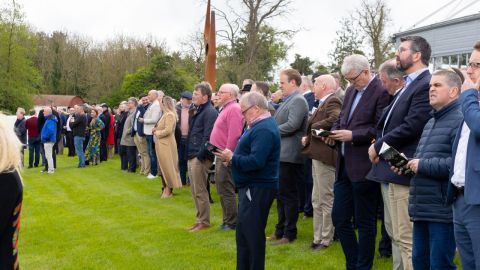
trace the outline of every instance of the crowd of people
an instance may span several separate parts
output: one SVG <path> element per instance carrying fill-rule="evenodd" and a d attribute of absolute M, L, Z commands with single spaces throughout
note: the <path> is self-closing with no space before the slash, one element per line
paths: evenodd
<path fill-rule="evenodd" d="M 209 83 L 202 82 L 194 86 L 193 92 L 183 91 L 178 102 L 161 91 L 154 90 L 122 102 L 111 111 L 107 104 L 74 106 L 66 115 L 49 106 L 25 120 L 25 110 L 18 108 L 15 130 L 20 142 L 29 148 L 28 168 L 37 167 L 42 159 L 47 173 L 55 173 L 58 144 L 65 141 L 70 156 L 77 155 L 79 168 L 105 161 L 116 151 L 120 157 L 122 170 L 133 174 L 137 171 L 148 179 L 161 179 L 163 184 L 161 198 L 171 198 L 175 189 L 189 185 L 196 210 L 195 222 L 187 231 L 196 232 L 210 228 L 210 176 L 213 172 L 222 211 L 221 231 L 236 230 L 237 269 L 264 269 L 266 241 L 275 246 L 290 244 L 297 239 L 297 220 L 313 218 L 312 251 L 322 251 L 338 239 L 346 260 L 345 269 L 371 269 L 376 249 L 377 219 L 382 221 L 382 239 L 379 245 L 380 256 L 393 257 L 393 269 L 457 269 L 454 260 L 455 250 L 459 251 L 463 269 L 480 269 L 480 180 L 479 166 L 480 148 L 479 137 L 480 41 L 474 45 L 466 70 L 447 68 L 429 72 L 431 49 L 427 41 L 418 35 L 402 38 L 394 59 L 386 61 L 375 72 L 364 55 L 350 55 L 344 59 L 340 72 L 348 85 L 343 91 L 340 74 L 316 74 L 307 78 L 294 69 L 283 69 L 279 75 L 279 89 L 271 94 L 269 83 L 245 79 L 241 88 L 231 83 L 222 84 L 215 94 Z M 8 134 L 2 130 L 0 168 L 17 190 L 22 186 L 15 158 L 24 159 L 10 151 L 3 151 Z M 268 215 L 276 198 L 277 220 L 272 236 L 265 237 Z M 390 163 L 383 154 L 387 148 L 397 150 L 408 163 L 401 165 Z M 16 196 L 11 198 L 9 221 L 21 200 Z M 2 244 L 4 239 L 2 213 Z M 18 142 L 8 147 L 20 147 Z"/>

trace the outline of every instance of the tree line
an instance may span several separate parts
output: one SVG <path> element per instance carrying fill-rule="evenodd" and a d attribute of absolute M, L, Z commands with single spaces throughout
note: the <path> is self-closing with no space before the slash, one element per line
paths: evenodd
<path fill-rule="evenodd" d="M 178 97 L 180 92 L 192 89 L 193 85 L 203 79 L 204 59 L 203 34 L 198 31 L 185 38 L 177 50 L 168 51 L 166 44 L 152 37 L 142 39 L 120 35 L 102 42 L 94 42 L 91 38 L 62 31 L 47 33 L 35 30 L 25 22 L 25 16 L 19 3 L 13 0 L 0 8 L 0 110 L 13 112 L 20 106 L 27 108 L 32 107 L 32 95 L 39 94 L 78 95 L 90 102 L 106 102 L 114 104 L 131 96 L 135 96 L 149 89 L 160 89 L 165 91 L 168 96 Z M 248 78 L 272 82 L 280 63 L 286 59 L 288 51 L 292 45 L 290 40 L 298 29 L 278 29 L 271 24 L 272 19 L 288 14 L 294 3 L 290 0 L 241 0 L 228 2 L 228 8 L 224 10 L 214 8 L 217 15 L 217 85 L 227 82 L 241 84 L 243 79 Z M 336 38 L 332 44 L 334 48 L 329 54 L 331 60 L 329 64 L 315 63 L 306 56 L 296 55 L 295 60 L 291 65 L 305 75 L 309 75 L 315 71 L 326 72 L 338 71 L 345 56 L 352 53 L 367 54 L 373 61 L 371 66 L 375 67 L 391 55 L 391 47 L 386 30 L 390 11 L 383 0 L 364 1 L 357 8 L 342 20 Z"/>

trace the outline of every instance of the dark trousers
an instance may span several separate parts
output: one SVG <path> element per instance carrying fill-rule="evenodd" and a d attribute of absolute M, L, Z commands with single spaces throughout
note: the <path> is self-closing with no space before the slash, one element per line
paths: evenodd
<path fill-rule="evenodd" d="M 187 163 L 186 148 L 187 138 L 181 138 L 179 143 L 178 146 L 178 156 L 179 168 L 182 185 L 186 185 L 187 183 L 187 172 L 188 168 L 187 167 Z"/>
<path fill-rule="evenodd" d="M 119 149 L 119 153 L 121 160 L 121 169 L 124 170 L 128 170 L 128 172 L 134 172 L 136 171 L 137 163 L 137 151 L 136 146 L 130 146 L 120 145 Z"/>
<path fill-rule="evenodd" d="M 412 262 L 415 270 L 427 270 L 434 269 L 455 270 L 456 267 L 453 261 L 456 247 L 454 234 L 453 223 L 444 223 L 421 221 L 415 221 L 413 224 L 413 239 Z"/>
<path fill-rule="evenodd" d="M 29 167 L 34 167 L 32 166 L 38 167 L 39 163 L 40 155 L 40 138 L 38 137 L 36 138 L 29 138 L 28 142 L 29 154 Z"/>
<path fill-rule="evenodd" d="M 284 162 L 280 162 L 279 187 L 277 198 L 278 223 L 276 225 L 275 235 L 279 238 L 287 238 L 290 240 L 295 240 L 297 236 L 297 229 L 296 225 L 298 218 L 298 198 L 297 181 L 302 176 L 303 164 L 297 164 Z"/>
<path fill-rule="evenodd" d="M 66 134 L 66 145 L 68 148 L 68 156 L 75 156 L 75 148 L 73 132 L 69 131 L 67 131 Z"/>
<path fill-rule="evenodd" d="M 146 135 L 147 147 L 148 152 L 150 160 L 150 173 L 155 176 L 158 174 L 158 164 L 155 149 L 155 144 L 153 140 L 153 135 Z"/>
<path fill-rule="evenodd" d="M 297 184 L 298 193 L 299 201 L 299 212 L 303 212 L 305 216 L 313 217 L 312 194 L 313 187 L 312 166 L 312 160 L 307 158 L 306 158 L 304 163 L 303 176 L 299 180 Z"/>
<path fill-rule="evenodd" d="M 466 270 L 476 270 L 480 269 L 480 205 L 468 204 L 466 203 L 464 194 L 459 194 L 453 205 L 453 216 L 455 240 L 459 251 L 463 269 Z"/>
<path fill-rule="evenodd" d="M 379 183 L 367 180 L 356 182 L 352 182 L 347 173 L 342 159 L 340 166 L 337 179 L 334 185 L 334 200 L 332 212 L 332 220 L 343 250 L 346 260 L 346 270 L 364 270 L 372 268 L 375 251 L 375 247 L 377 207 L 380 189 Z M 358 229 L 358 241 L 353 227 L 352 218 L 355 217 L 355 222 Z"/>
<path fill-rule="evenodd" d="M 247 188 L 240 188 L 238 191 L 239 200 L 236 233 L 237 257 L 237 270 L 263 270 L 265 267 L 265 232 L 269 211 L 277 191 L 272 189 L 249 188 L 250 198 L 247 197 Z"/>
<path fill-rule="evenodd" d="M 106 141 L 106 136 L 105 138 L 102 134 L 100 145 L 100 161 L 107 161 L 108 157 L 108 151 Z"/>

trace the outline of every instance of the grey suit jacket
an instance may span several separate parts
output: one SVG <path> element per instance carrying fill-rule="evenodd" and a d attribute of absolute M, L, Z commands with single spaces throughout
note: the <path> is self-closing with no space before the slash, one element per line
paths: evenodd
<path fill-rule="evenodd" d="M 299 92 L 294 92 L 288 99 L 287 101 L 282 103 L 276 111 L 274 115 L 274 118 L 277 123 L 281 136 L 281 146 L 280 161 L 292 163 L 303 164 L 303 158 L 301 154 L 301 151 L 303 147 L 301 143 L 301 138 L 305 135 L 308 118 L 308 105 L 304 97 Z"/>

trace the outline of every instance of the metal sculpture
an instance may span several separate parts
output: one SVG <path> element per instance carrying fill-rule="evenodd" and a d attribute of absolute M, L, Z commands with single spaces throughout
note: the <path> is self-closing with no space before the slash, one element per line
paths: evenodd
<path fill-rule="evenodd" d="M 210 10 L 211 5 L 210 0 L 208 0 L 204 33 L 205 55 L 205 70 L 204 76 L 205 80 L 210 83 L 214 92 L 216 91 L 216 41 L 215 18 L 215 12 Z"/>

